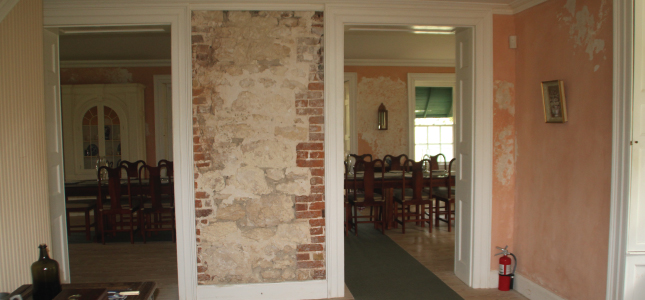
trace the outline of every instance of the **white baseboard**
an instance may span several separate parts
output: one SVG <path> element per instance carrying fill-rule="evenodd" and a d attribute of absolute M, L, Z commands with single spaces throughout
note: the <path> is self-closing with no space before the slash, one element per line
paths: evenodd
<path fill-rule="evenodd" d="M 490 270 L 489 279 L 489 283 L 488 287 L 491 288 L 498 288 L 499 281 L 499 277 L 498 274 L 499 274 L 498 270 Z"/>
<path fill-rule="evenodd" d="M 514 278 L 514 282 L 513 289 L 529 299 L 536 300 L 566 300 L 543 287 L 518 274 L 516 274 Z M 491 270 L 489 277 L 489 288 L 498 288 L 499 280 L 498 270 Z"/>
<path fill-rule="evenodd" d="M 197 286 L 197 299 L 202 300 L 212 299 L 223 300 L 251 300 L 255 299 L 270 300 L 287 300 L 310 299 L 322 299 L 327 298 L 327 280 L 313 280 L 311 281 L 292 282 L 270 283 L 247 284 L 225 285 L 201 285 Z"/>
<path fill-rule="evenodd" d="M 541 286 L 520 275 L 516 274 L 514 281 L 514 289 L 529 299 L 542 300 L 566 300 L 561 297 Z"/>

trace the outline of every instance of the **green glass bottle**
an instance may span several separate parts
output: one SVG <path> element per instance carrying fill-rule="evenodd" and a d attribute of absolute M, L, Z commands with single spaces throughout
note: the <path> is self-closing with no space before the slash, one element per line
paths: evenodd
<path fill-rule="evenodd" d="M 33 286 L 33 300 L 51 300 L 62 291 L 59 274 L 59 263 L 50 258 L 47 251 L 47 247 L 44 243 L 39 246 L 40 251 L 39 260 L 33 263 L 31 267 Z"/>

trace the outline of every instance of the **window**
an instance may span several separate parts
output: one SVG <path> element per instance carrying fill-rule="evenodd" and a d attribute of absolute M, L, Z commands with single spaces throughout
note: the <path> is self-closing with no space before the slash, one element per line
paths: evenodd
<path fill-rule="evenodd" d="M 445 155 L 447 161 L 450 161 L 453 157 L 453 118 L 415 118 L 415 161 L 420 161 L 426 153 L 431 156 L 441 153 Z"/>

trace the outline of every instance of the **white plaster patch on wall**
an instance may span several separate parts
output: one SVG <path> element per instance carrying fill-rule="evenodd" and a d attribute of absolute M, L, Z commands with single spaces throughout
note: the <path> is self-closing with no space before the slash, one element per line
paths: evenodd
<path fill-rule="evenodd" d="M 514 84 L 506 81 L 496 80 L 495 79 L 494 86 L 495 102 L 499 109 L 506 110 L 512 115 L 514 115 L 515 111 L 514 103 L 513 99 L 514 89 Z"/>
<path fill-rule="evenodd" d="M 494 169 L 495 179 L 503 185 L 505 186 L 511 183 L 511 179 L 515 172 L 515 138 L 513 125 L 508 125 L 502 129 L 499 133 L 496 134 L 494 144 L 494 158 L 495 156 Z"/>
<path fill-rule="evenodd" d="M 193 93 L 196 158 L 196 204 L 198 247 L 198 279 L 200 284 L 275 282 L 297 280 L 324 279 L 324 240 L 320 210 L 324 207 L 322 178 L 313 175 L 311 168 L 322 168 L 324 164 L 322 130 L 313 131 L 309 124 L 322 124 L 322 80 L 312 82 L 309 78 L 322 78 L 322 39 L 315 27 L 322 27 L 322 14 L 317 12 L 215 11 L 194 11 L 192 16 L 193 26 Z M 307 202 L 317 207 L 317 212 Z"/>
<path fill-rule="evenodd" d="M 407 153 L 407 125 L 407 90 L 406 83 L 399 79 L 393 80 L 390 78 L 381 76 L 377 78 L 362 78 L 358 84 L 358 90 L 360 103 L 357 103 L 357 110 L 363 113 L 357 115 L 357 132 L 359 132 L 361 137 L 372 148 L 372 155 L 376 158 L 383 158 L 386 154 L 398 155 Z M 389 119 L 388 130 L 376 130 L 378 107 L 382 102 L 388 110 Z"/>
<path fill-rule="evenodd" d="M 589 54 L 589 60 L 593 60 L 595 54 L 605 51 L 605 40 L 596 38 L 597 33 L 602 27 L 608 15 L 608 8 L 606 0 L 601 0 L 601 4 L 597 15 L 598 19 L 596 22 L 594 15 L 590 12 L 588 7 L 585 4 L 580 10 L 576 11 L 576 0 L 568 0 L 564 7 L 564 12 L 559 12 L 557 16 L 559 20 L 569 27 L 569 38 L 574 44 L 574 48 L 580 47 L 584 48 L 585 53 Z"/>

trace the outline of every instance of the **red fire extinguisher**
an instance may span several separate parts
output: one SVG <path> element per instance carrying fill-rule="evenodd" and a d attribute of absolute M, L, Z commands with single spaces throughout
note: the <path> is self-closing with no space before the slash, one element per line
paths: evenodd
<path fill-rule="evenodd" d="M 502 291 L 508 291 L 513 288 L 514 275 L 517 264 L 517 260 L 514 254 L 507 251 L 507 246 L 503 247 L 505 248 L 495 247 L 503 252 L 495 254 L 495 256 L 502 255 L 499 260 L 499 278 L 498 289 Z M 515 263 L 513 268 L 511 272 L 511 258 L 508 256 L 512 256 Z"/>

